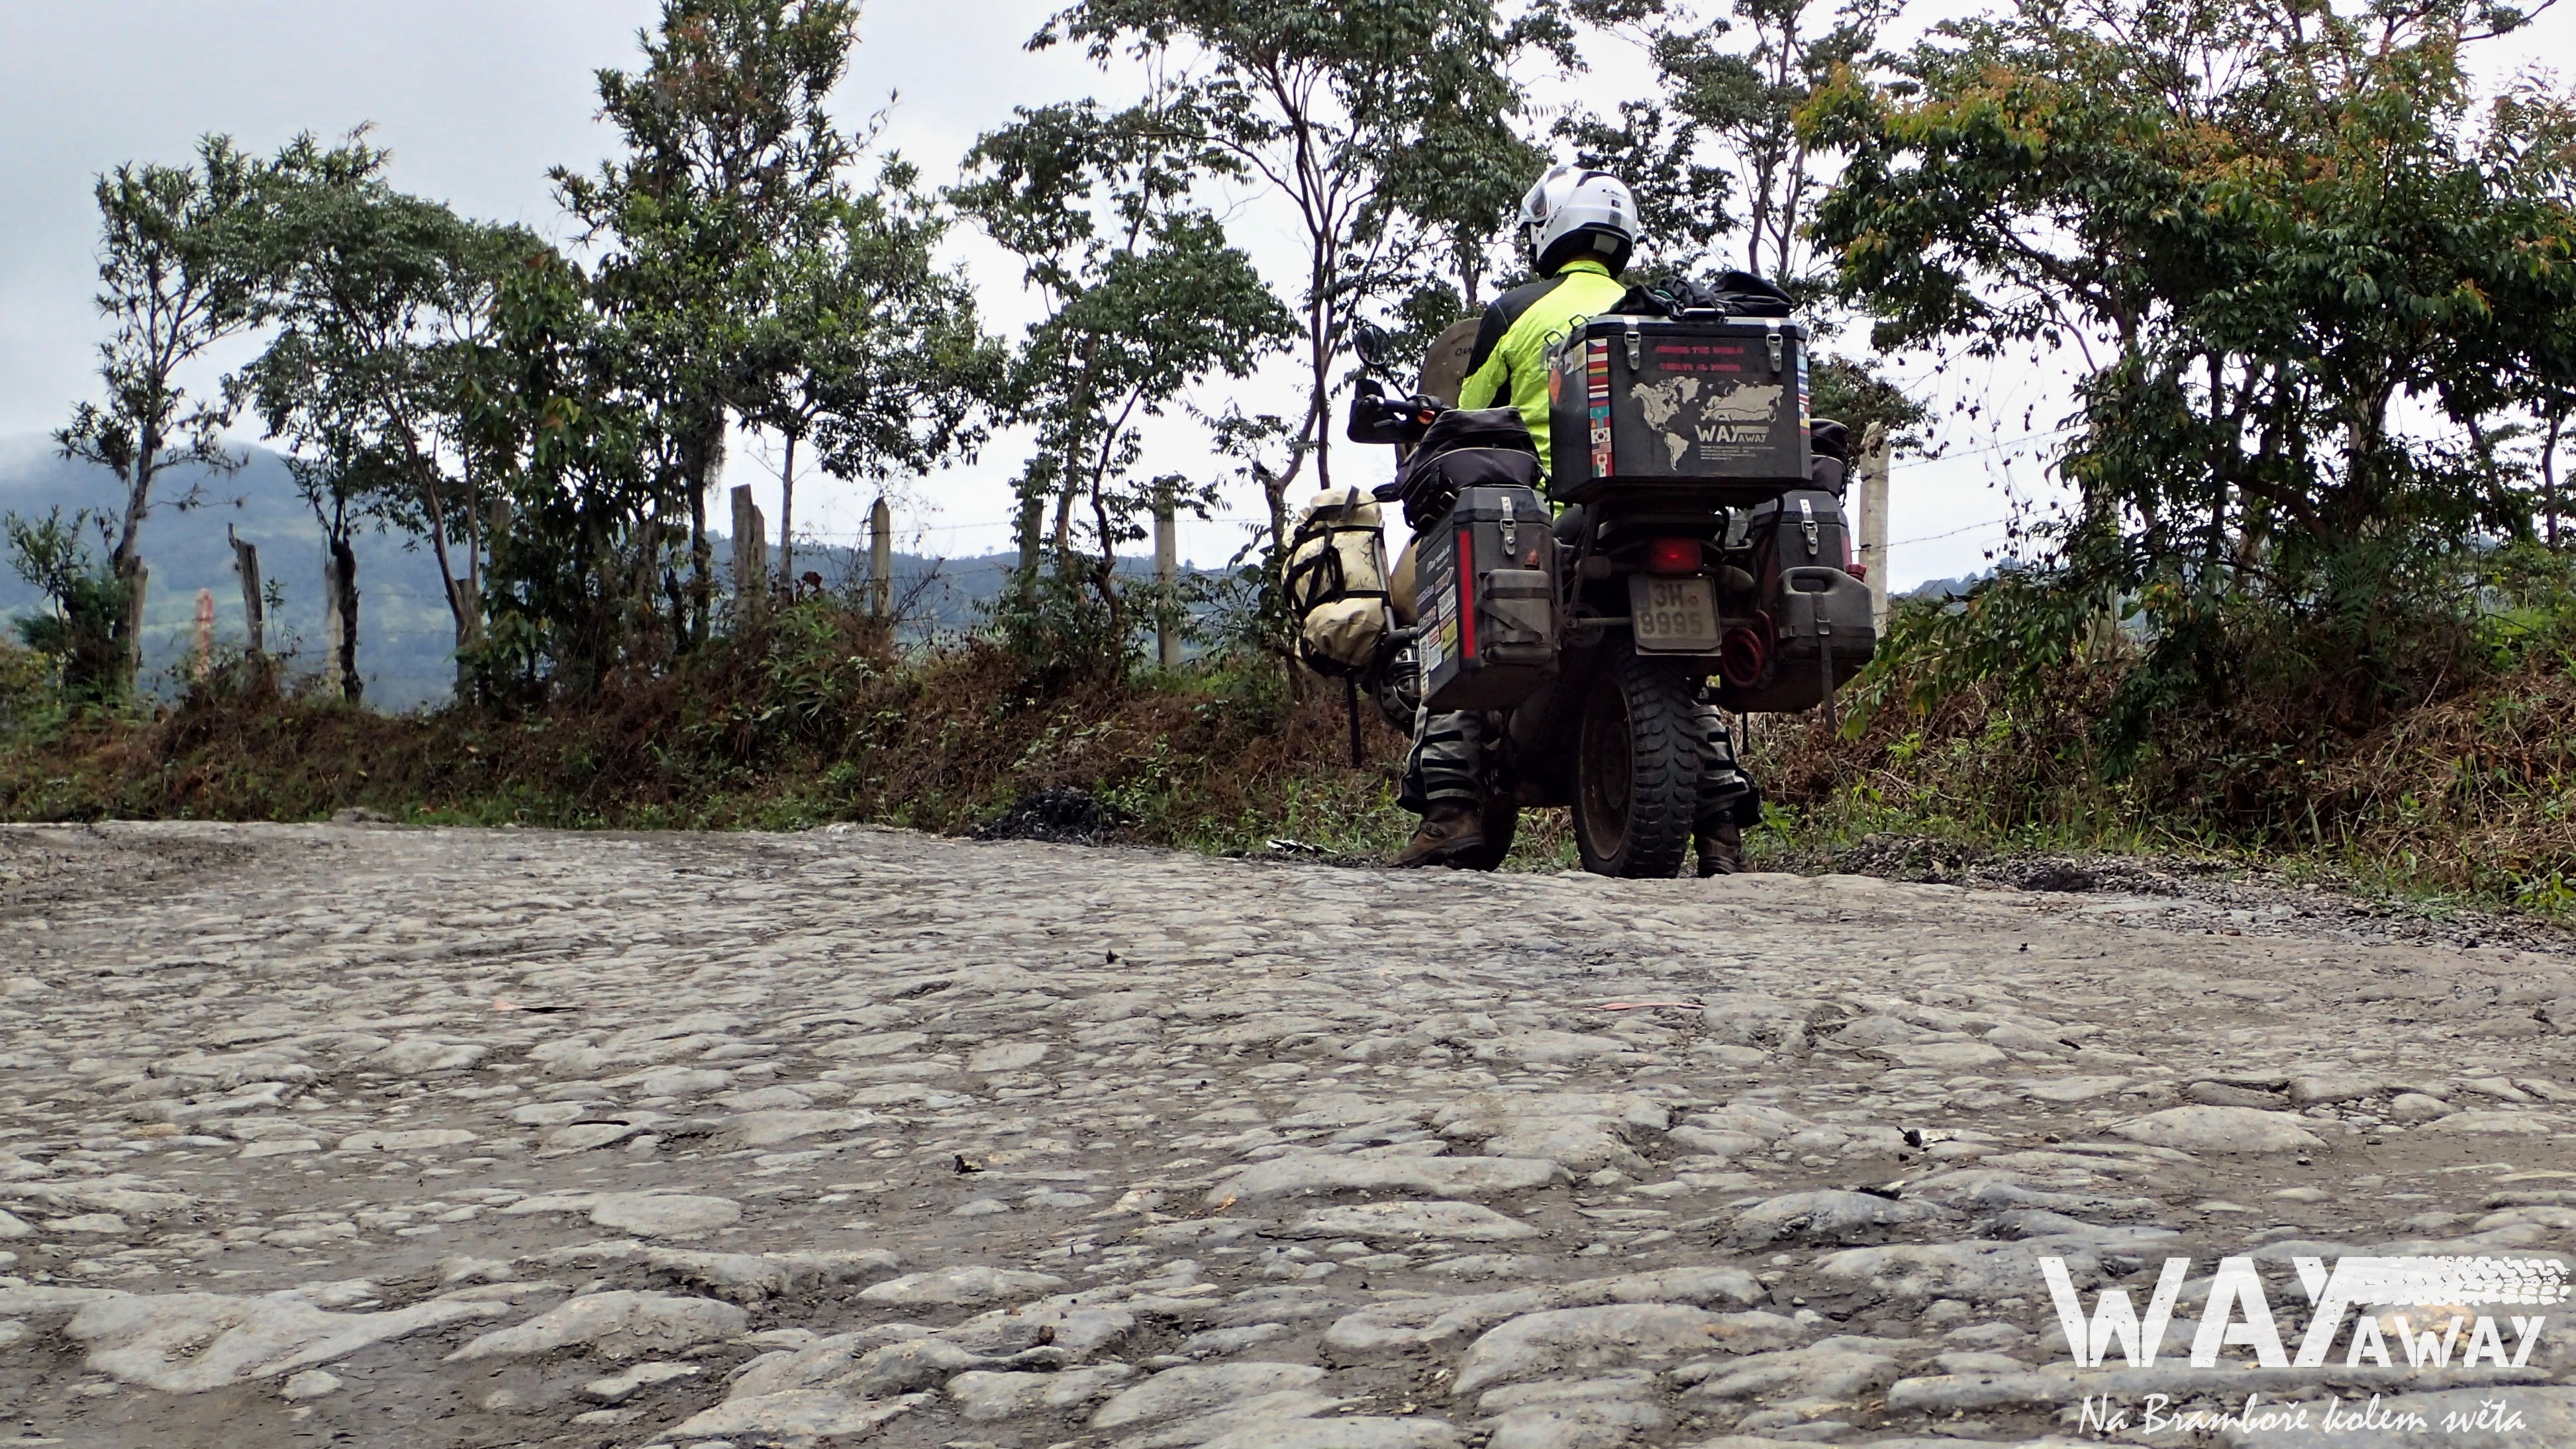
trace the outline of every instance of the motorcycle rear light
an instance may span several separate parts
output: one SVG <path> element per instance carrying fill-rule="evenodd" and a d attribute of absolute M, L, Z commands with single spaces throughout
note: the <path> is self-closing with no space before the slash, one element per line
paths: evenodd
<path fill-rule="evenodd" d="M 1702 562 L 1702 546 L 1698 540 L 1686 538 L 1659 538 L 1651 541 L 1647 547 L 1645 568 L 1648 572 L 1658 574 L 1686 574 L 1698 572 Z"/>

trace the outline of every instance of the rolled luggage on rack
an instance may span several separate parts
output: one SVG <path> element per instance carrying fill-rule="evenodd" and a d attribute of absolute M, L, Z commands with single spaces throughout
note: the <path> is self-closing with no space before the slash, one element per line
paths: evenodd
<path fill-rule="evenodd" d="M 1357 487 L 1321 492 L 1299 513 L 1281 583 L 1289 607 L 1299 621 L 1298 650 L 1302 662 L 1326 675 L 1352 675 L 1369 666 L 1391 630 L 1387 564 L 1379 504 Z"/>

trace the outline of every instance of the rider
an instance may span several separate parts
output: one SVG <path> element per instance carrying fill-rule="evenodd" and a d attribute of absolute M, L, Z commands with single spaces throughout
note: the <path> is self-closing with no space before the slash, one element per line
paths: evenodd
<path fill-rule="evenodd" d="M 1542 458 L 1550 457 L 1547 350 L 1583 319 L 1609 312 L 1628 292 L 1619 278 L 1634 250 L 1636 202 L 1628 186 L 1609 172 L 1560 164 L 1543 175 L 1524 197 L 1518 220 L 1542 280 L 1505 292 L 1487 306 L 1456 403 L 1463 410 L 1511 405 L 1519 410 Z M 1489 782 L 1484 765 L 1482 716 L 1472 712 L 1432 712 L 1418 708 L 1405 789 L 1406 804 L 1424 812 L 1422 824 L 1394 864 L 1420 866 L 1454 861 L 1482 848 L 1481 813 Z M 1723 718 L 1713 704 L 1699 709 L 1701 769 L 1696 831 L 1701 876 L 1741 870 L 1739 818 L 1754 808 L 1755 790 L 1737 766 Z"/>

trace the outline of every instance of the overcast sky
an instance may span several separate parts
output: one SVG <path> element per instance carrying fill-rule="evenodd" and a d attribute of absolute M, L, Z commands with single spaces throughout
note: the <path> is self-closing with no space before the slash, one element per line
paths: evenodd
<path fill-rule="evenodd" d="M 553 164 L 595 164 L 612 142 L 596 116 L 593 70 L 636 62 L 635 33 L 659 12 L 650 0 L 0 0 L 0 422 L 0 447 L 28 447 L 90 390 L 95 341 L 93 177 L 127 159 L 183 160 L 200 134 L 223 131 L 252 151 L 271 150 L 300 130 L 335 136 L 367 122 L 394 153 L 393 181 L 481 218 L 518 221 L 553 239 L 566 234 L 544 173 Z M 1054 5 L 1046 0 L 874 0 L 838 108 L 853 126 L 894 99 L 886 139 L 943 182 L 975 135 L 1007 121 L 1012 107 L 1120 90 L 1075 54 L 1021 48 Z M 1973 571 L 2001 536 L 2002 481 L 2038 486 L 2036 471 L 2000 443 L 2056 423 L 2062 391 L 2051 365 L 1921 379 L 1945 401 L 1973 397 L 1981 408 L 1946 431 L 1953 457 L 1900 467 L 1891 521 L 1898 584 Z M 1000 549 L 1009 540 L 1008 480 L 1018 461 L 1006 436 L 975 466 L 924 481 L 897 502 L 907 546 L 956 555 Z M 963 239 L 956 255 L 975 275 L 989 323 L 1014 330 L 1033 314 L 1015 269 L 990 248 Z M 855 542 L 869 497 L 814 478 L 799 482 L 800 535 Z M 1604 42 L 1574 87 L 1600 110 L 1635 92 L 1643 67 L 1622 42 Z M 1291 242 L 1274 211 L 1254 204 L 1235 215 L 1236 234 L 1276 280 L 1290 276 Z M 1186 423 L 1159 429 L 1148 466 L 1207 476 L 1216 471 Z M 774 523 L 777 486 L 758 443 L 736 449 L 727 478 L 759 487 Z M 1186 526 L 1184 548 L 1196 561 L 1219 562 L 1242 537 L 1231 523 Z M 1253 385 L 1251 410 L 1294 410 L 1284 370 Z M 2521 56 L 2542 56 L 2576 30 L 2555 16 Z"/>

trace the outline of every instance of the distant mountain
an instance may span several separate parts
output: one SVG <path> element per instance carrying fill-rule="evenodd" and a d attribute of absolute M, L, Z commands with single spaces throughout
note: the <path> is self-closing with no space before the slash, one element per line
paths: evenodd
<path fill-rule="evenodd" d="M 1993 575 L 1992 570 L 1956 578 L 1929 580 L 1897 596 L 1911 600 L 1944 601 L 1966 597 L 1974 585 Z"/>
<path fill-rule="evenodd" d="M 2016 558 L 2008 555 L 1996 561 L 1993 567 L 1968 575 L 1952 578 L 1929 580 L 1898 596 L 1907 599 L 1938 601 L 1963 600 L 1976 586 L 2002 574 L 2023 571 L 2028 565 Z"/>

